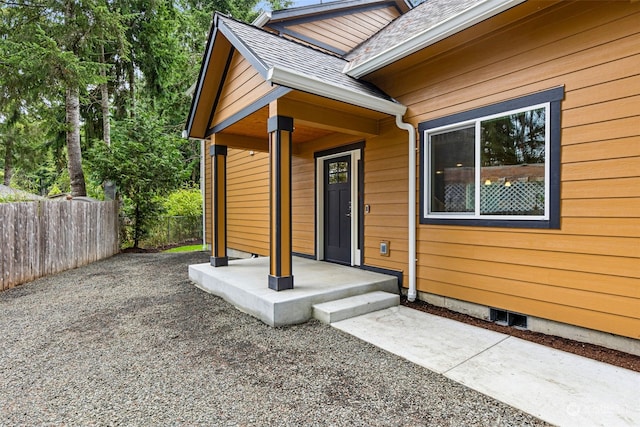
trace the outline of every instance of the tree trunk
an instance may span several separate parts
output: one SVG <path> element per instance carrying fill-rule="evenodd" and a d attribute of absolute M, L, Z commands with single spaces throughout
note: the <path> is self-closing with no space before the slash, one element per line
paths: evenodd
<path fill-rule="evenodd" d="M 130 118 L 135 117 L 135 109 L 136 105 L 135 94 L 135 67 L 132 61 L 129 70 L 129 83 L 130 103 L 130 107 L 129 114 Z"/>
<path fill-rule="evenodd" d="M 134 244 L 133 248 L 138 248 L 139 246 L 139 242 L 141 233 L 140 226 L 140 213 L 139 206 L 137 203 L 135 207 L 134 222 Z"/>
<path fill-rule="evenodd" d="M 4 185 L 9 186 L 10 184 L 11 178 L 13 174 L 13 138 L 10 134 L 6 139 L 5 143 L 4 164 Z"/>
<path fill-rule="evenodd" d="M 3 181 L 5 186 L 10 186 L 10 182 L 14 171 L 14 158 L 15 134 L 15 126 L 20 119 L 20 108 L 14 105 L 14 107 L 6 123 L 8 130 L 5 141 L 4 164 L 4 177 Z"/>
<path fill-rule="evenodd" d="M 101 62 L 103 66 L 100 71 L 101 76 L 105 79 L 104 83 L 101 84 L 101 102 L 103 125 L 103 139 L 107 146 L 109 146 L 111 141 L 110 136 L 110 118 L 109 105 L 110 107 L 108 85 L 106 78 L 106 71 L 104 67 L 106 64 L 104 49 L 104 45 L 101 45 Z"/>
<path fill-rule="evenodd" d="M 66 122 L 68 127 L 66 135 L 68 167 L 70 178 L 71 193 L 73 197 L 82 196 L 86 196 L 86 191 L 85 180 L 82 168 L 82 158 L 80 140 L 80 122 L 79 99 L 79 91 L 78 87 L 68 87 L 66 91 L 65 103 L 66 115 Z"/>

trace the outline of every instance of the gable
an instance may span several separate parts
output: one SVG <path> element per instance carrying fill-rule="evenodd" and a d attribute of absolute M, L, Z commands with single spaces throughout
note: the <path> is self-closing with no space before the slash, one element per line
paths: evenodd
<path fill-rule="evenodd" d="M 395 3 L 382 3 L 348 10 L 332 11 L 328 13 L 302 17 L 278 22 L 270 22 L 265 25 L 265 29 L 277 32 L 288 38 L 338 54 L 343 55 L 371 37 L 403 13 Z"/>
<path fill-rule="evenodd" d="M 227 71 L 224 76 L 221 84 L 220 91 L 211 120 L 209 124 L 210 129 L 218 125 L 270 93 L 277 89 L 276 85 L 270 85 L 252 64 L 237 51 L 234 49 L 228 62 Z"/>

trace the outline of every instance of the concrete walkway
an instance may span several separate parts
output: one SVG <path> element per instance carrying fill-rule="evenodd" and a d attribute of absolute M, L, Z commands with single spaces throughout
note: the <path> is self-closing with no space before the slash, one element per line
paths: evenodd
<path fill-rule="evenodd" d="M 561 426 L 640 426 L 640 373 L 617 367 L 498 333 L 404 307 L 399 306 L 332 323 L 337 328 L 381 348 L 546 421 Z"/>

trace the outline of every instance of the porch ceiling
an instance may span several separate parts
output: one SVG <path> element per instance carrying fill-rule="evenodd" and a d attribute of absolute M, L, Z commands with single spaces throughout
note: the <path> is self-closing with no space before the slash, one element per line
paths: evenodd
<path fill-rule="evenodd" d="M 385 118 L 385 114 L 318 96 L 297 91 L 291 92 L 277 100 L 278 114 L 293 117 L 294 123 L 293 144 L 299 144 L 306 143 L 326 136 L 331 134 L 338 133 L 363 137 L 378 135 L 378 120 Z M 268 140 L 267 135 L 267 122 L 269 115 L 269 106 L 265 106 L 224 129 L 216 135 L 221 138 L 225 138 L 226 145 L 259 150 L 264 149 Z"/>
<path fill-rule="evenodd" d="M 266 106 L 225 129 L 221 134 L 225 135 L 230 134 L 263 140 L 266 144 L 268 140 L 267 127 L 267 122 L 269 114 L 269 107 Z M 333 133 L 332 131 L 316 128 L 306 125 L 296 123 L 294 118 L 295 129 L 293 139 L 293 143 L 301 143 L 310 141 L 327 135 Z"/>

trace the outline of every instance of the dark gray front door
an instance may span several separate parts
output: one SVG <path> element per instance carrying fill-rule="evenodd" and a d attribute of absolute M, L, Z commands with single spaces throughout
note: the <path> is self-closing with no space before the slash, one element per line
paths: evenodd
<path fill-rule="evenodd" d="M 325 260 L 345 264 L 351 264 L 351 156 L 347 155 L 342 157 L 325 160 L 324 167 L 324 184 L 325 198 L 324 202 Z"/>

